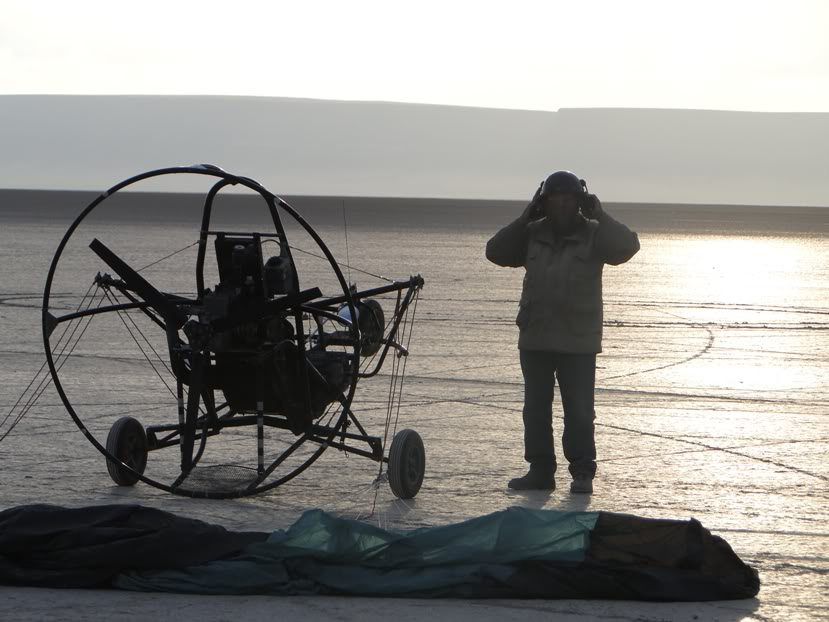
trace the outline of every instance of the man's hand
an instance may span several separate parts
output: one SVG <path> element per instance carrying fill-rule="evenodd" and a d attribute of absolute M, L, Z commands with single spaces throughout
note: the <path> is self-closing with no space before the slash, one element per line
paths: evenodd
<path fill-rule="evenodd" d="M 527 206 L 520 217 L 523 222 L 528 222 L 539 219 L 542 215 L 539 203 L 543 182 L 541 182 L 532 199 Z"/>
<path fill-rule="evenodd" d="M 590 194 L 588 193 L 584 199 L 581 210 L 584 217 L 590 219 L 601 220 L 605 213 L 603 210 L 601 202 L 595 194 Z"/>

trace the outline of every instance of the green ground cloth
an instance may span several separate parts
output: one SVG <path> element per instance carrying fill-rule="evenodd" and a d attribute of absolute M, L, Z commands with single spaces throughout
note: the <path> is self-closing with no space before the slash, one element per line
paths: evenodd
<path fill-rule="evenodd" d="M 335 517 L 320 510 L 307 511 L 287 532 L 275 532 L 265 543 L 248 546 L 243 554 L 233 559 L 213 562 L 198 567 L 158 573 L 133 573 L 118 578 L 116 586 L 128 589 L 144 589 L 178 592 L 257 594 L 331 593 L 361 595 L 478 595 L 482 582 L 497 585 L 508 581 L 515 573 L 514 563 L 529 560 L 580 562 L 584 560 L 590 533 L 598 517 L 598 513 L 555 513 L 517 507 L 456 524 L 424 528 L 404 533 L 391 532 L 363 522 Z"/>

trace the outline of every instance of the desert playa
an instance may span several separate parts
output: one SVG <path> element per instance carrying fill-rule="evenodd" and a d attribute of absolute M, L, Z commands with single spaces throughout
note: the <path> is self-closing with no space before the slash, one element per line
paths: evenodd
<path fill-rule="evenodd" d="M 826 618 L 829 607 L 824 585 L 829 563 L 829 535 L 824 514 L 828 493 L 826 405 L 829 376 L 826 295 L 829 241 L 820 208 L 803 208 L 796 218 L 782 219 L 775 208 L 608 205 L 607 209 L 639 231 L 643 252 L 623 271 L 609 268 L 605 278 L 605 348 L 599 359 L 596 408 L 599 473 L 593 496 L 569 495 L 567 472 L 560 470 L 556 492 L 509 492 L 505 483 L 524 468 L 521 456 L 521 378 L 516 358 L 514 316 L 521 275 L 486 264 L 481 248 L 492 231 L 520 208 L 520 202 L 487 203 L 334 198 L 294 198 L 339 256 L 344 256 L 343 201 L 349 218 L 348 240 L 351 263 L 373 272 L 420 273 L 426 278 L 409 363 L 400 420 L 423 435 L 428 458 L 422 491 L 411 501 L 396 499 L 385 483 L 374 487 L 375 465 L 330 449 L 302 475 L 266 495 L 220 501 L 180 498 L 146 486 L 116 487 L 107 475 L 103 456 L 85 440 L 54 394 L 47 391 L 1 443 L 3 469 L 0 508 L 44 502 L 71 507 L 107 504 L 142 504 L 238 530 L 272 531 L 289 527 L 306 509 L 315 508 L 399 530 L 452 523 L 513 506 L 566 510 L 603 510 L 656 518 L 697 519 L 760 573 L 761 587 L 757 599 L 690 604 L 607 601 L 515 601 L 378 599 L 333 597 L 197 596 L 119 591 L 1 588 L 0 615 L 9 620 L 55 620 L 164 619 L 174 616 L 208 620 L 263 620 L 288 615 L 304 619 L 395 619 L 522 620 L 805 620 Z M 43 360 L 40 330 L 40 290 L 53 247 L 89 195 L 4 193 L 0 242 L 12 266 L 1 286 L 0 401 L 10 409 Z M 161 252 L 146 240 L 187 239 L 187 205 L 177 215 L 164 206 L 169 196 L 130 197 L 119 225 L 141 229 L 141 246 L 124 245 L 123 252 Z M 371 422 L 379 390 L 366 381 L 355 403 Z M 98 374 L 116 380 L 126 362 L 101 357 Z M 105 383 L 82 389 L 92 403 L 98 395 L 119 403 Z M 556 404 L 554 425 L 560 431 L 560 409 Z"/>

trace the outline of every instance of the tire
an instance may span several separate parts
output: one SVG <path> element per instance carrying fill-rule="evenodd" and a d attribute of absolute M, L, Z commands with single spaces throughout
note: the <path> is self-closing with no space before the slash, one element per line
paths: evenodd
<path fill-rule="evenodd" d="M 138 420 L 131 417 L 122 417 L 113 424 L 107 438 L 106 451 L 133 470 L 126 469 L 122 464 L 107 458 L 107 469 L 111 478 L 118 486 L 133 486 L 139 479 L 138 474 L 143 474 L 147 461 L 148 449 L 147 438 L 143 427 Z"/>
<path fill-rule="evenodd" d="M 400 499 L 411 499 L 417 494 L 421 487 L 425 472 L 425 451 L 422 439 L 416 431 L 409 429 L 404 429 L 397 433 L 393 439 L 389 455 L 388 467 L 389 483 L 393 493 Z"/>
<path fill-rule="evenodd" d="M 368 357 L 373 355 L 380 350 L 383 344 L 385 325 L 385 319 L 383 309 L 379 302 L 371 298 L 362 300 L 359 304 L 358 321 L 362 339 L 361 350 L 361 356 Z"/>

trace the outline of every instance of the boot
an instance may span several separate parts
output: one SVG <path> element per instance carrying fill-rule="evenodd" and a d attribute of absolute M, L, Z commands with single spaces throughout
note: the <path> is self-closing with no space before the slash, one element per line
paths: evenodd
<path fill-rule="evenodd" d="M 593 491 L 592 477 L 587 474 L 578 473 L 573 476 L 573 480 L 570 487 L 570 492 L 576 494 L 591 494 Z"/>
<path fill-rule="evenodd" d="M 511 479 L 508 484 L 509 488 L 515 490 L 555 490 L 554 470 L 550 468 L 535 467 L 531 465 L 528 473 L 521 477 Z"/>

